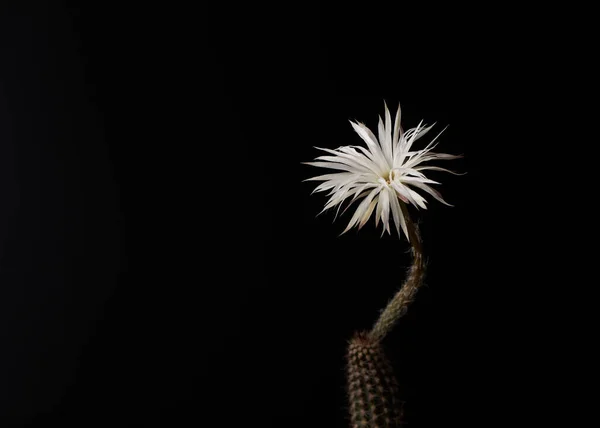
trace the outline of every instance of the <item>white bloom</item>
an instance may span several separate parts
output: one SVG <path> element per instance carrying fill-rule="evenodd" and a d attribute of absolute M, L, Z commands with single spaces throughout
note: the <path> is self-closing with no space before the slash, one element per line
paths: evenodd
<path fill-rule="evenodd" d="M 427 200 L 415 190 L 425 192 L 444 204 L 449 205 L 430 184 L 440 184 L 424 176 L 423 171 L 430 170 L 453 172 L 443 168 L 427 165 L 427 161 L 453 159 L 461 157 L 442 153 L 434 153 L 435 143 L 441 132 L 423 150 L 413 150 L 413 144 L 422 137 L 435 125 L 425 126 L 422 121 L 417 127 L 404 132 L 400 124 L 401 110 L 399 105 L 393 127 L 390 112 L 385 104 L 385 122 L 379 117 L 378 133 L 379 139 L 362 123 L 350 122 L 357 134 L 363 139 L 367 146 L 344 146 L 334 150 L 315 147 L 330 154 L 318 157 L 306 164 L 341 171 L 311 178 L 305 181 L 323 181 L 313 192 L 329 191 L 329 199 L 322 212 L 338 205 L 338 213 L 343 202 L 349 200 L 351 204 L 362 199 L 343 234 L 355 225 L 361 229 L 375 210 L 376 226 L 381 221 L 385 232 L 390 233 L 389 219 L 391 214 L 399 235 L 401 229 L 408 238 L 404 204 L 411 204 L 418 208 L 427 209 Z"/>

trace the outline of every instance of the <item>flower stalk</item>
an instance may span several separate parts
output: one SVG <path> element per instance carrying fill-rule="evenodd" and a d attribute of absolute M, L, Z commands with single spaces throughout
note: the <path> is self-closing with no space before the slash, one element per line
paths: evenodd
<path fill-rule="evenodd" d="M 423 281 L 426 267 L 422 247 L 422 242 L 418 227 L 410 218 L 408 212 L 407 207 L 404 203 L 400 203 L 403 214 L 406 220 L 407 229 L 411 244 L 411 249 L 413 261 L 406 278 L 403 284 L 381 313 L 369 334 L 369 338 L 374 341 L 382 341 L 391 330 L 399 319 L 406 313 L 409 306 L 414 300 L 417 292 Z"/>
<path fill-rule="evenodd" d="M 417 291 L 422 284 L 425 273 L 425 265 L 419 228 L 410 218 L 405 203 L 400 203 L 402 212 L 406 221 L 408 236 L 410 240 L 413 261 L 404 283 L 382 311 L 371 331 L 356 333 L 349 342 L 347 357 L 347 374 L 350 423 L 352 428 L 371 428 L 375 427 L 398 428 L 402 426 L 402 404 L 399 399 L 398 383 L 390 363 L 386 356 L 381 342 L 392 329 L 400 318 L 406 313 L 410 304 L 414 301 Z"/>

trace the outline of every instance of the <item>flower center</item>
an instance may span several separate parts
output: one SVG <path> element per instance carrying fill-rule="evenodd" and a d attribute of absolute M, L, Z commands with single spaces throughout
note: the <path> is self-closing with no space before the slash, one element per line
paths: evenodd
<path fill-rule="evenodd" d="M 387 184 L 389 185 L 393 181 L 396 179 L 397 172 L 395 169 L 391 169 L 388 173 L 386 179 L 385 179 Z"/>

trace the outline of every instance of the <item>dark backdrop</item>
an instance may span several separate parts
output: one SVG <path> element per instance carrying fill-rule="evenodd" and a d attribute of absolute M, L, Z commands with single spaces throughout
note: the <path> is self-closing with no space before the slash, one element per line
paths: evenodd
<path fill-rule="evenodd" d="M 326 199 L 303 180 L 319 172 L 301 163 L 319 155 L 313 146 L 330 147 L 360 143 L 347 119 L 357 119 L 374 128 L 385 99 L 393 110 L 401 101 L 404 127 L 415 127 L 420 120 L 448 127 L 438 149 L 466 156 L 451 166 L 467 176 L 434 175 L 443 182 L 441 191 L 454 209 L 432 201 L 427 212 L 412 211 L 421 224 L 429 266 L 427 284 L 386 343 L 403 389 L 407 420 L 413 428 L 446 424 L 485 426 L 506 416 L 503 388 L 513 388 L 507 376 L 515 347 L 501 347 L 513 321 L 500 315 L 506 302 L 498 299 L 506 256 L 500 249 L 508 230 L 493 194 L 503 178 L 488 173 L 496 168 L 505 134 L 498 131 L 517 116 L 521 106 L 509 96 L 519 79 L 507 58 L 515 54 L 491 11 L 474 21 L 465 10 L 369 10 L 347 7 L 342 10 L 315 10 L 301 5 L 192 10 L 188 7 L 55 3 L 32 7 L 16 2 L 0 14 L 0 235 L 1 397 L 2 426 L 325 426 L 346 426 L 344 363 L 345 344 L 354 331 L 368 328 L 402 281 L 409 261 L 406 242 L 387 236 L 381 239 L 373 224 L 338 238 L 350 216 L 333 223 L 331 212 L 315 218 Z"/>

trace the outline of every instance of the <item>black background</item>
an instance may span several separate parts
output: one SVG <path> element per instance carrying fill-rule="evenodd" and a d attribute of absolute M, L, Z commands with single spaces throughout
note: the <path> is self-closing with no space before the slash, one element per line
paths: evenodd
<path fill-rule="evenodd" d="M 512 97 L 530 77 L 520 55 L 532 56 L 522 42 L 512 42 L 520 18 L 497 8 L 486 10 L 440 10 L 424 3 L 421 9 L 310 9 L 304 5 L 207 8 L 51 2 L 42 6 L 3 7 L 0 24 L 0 189 L 2 193 L 0 267 L 2 349 L 0 409 L 5 426 L 326 426 L 346 426 L 344 362 L 345 344 L 354 331 L 368 328 L 402 281 L 409 261 L 406 242 L 379 233 L 372 224 L 338 238 L 350 216 L 333 223 L 331 212 L 315 218 L 326 199 L 310 194 L 315 184 L 301 181 L 320 171 L 300 163 L 320 155 L 314 146 L 333 148 L 360 142 L 347 120 L 356 119 L 375 127 L 385 99 L 392 110 L 402 102 L 404 128 L 414 127 L 421 120 L 448 126 L 438 150 L 465 156 L 445 165 L 468 175 L 431 174 L 444 183 L 440 189 L 453 208 L 432 201 L 429 211 L 411 212 L 420 222 L 429 264 L 427 284 L 385 344 L 404 390 L 406 419 L 413 428 L 446 424 L 483 427 L 514 416 L 515 404 L 507 408 L 505 399 L 524 387 L 512 383 L 515 368 L 528 364 L 519 351 L 521 338 L 510 299 L 502 299 L 509 231 L 498 195 L 506 177 L 494 174 L 503 167 L 507 124 L 519 123 L 525 99 Z"/>

